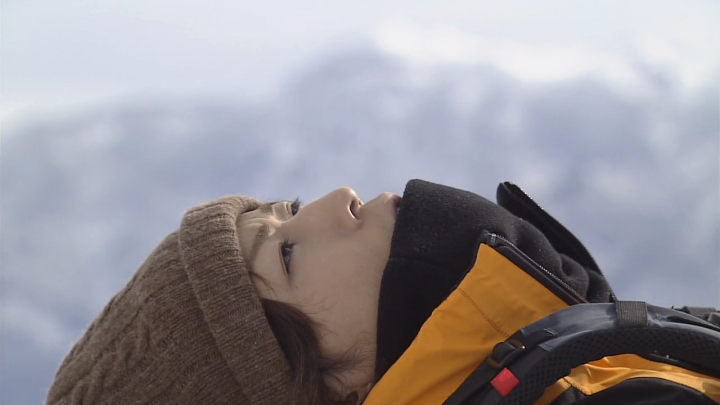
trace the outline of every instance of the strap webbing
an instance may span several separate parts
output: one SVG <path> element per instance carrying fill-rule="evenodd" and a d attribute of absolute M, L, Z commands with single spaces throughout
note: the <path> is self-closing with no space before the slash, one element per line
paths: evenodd
<path fill-rule="evenodd" d="M 618 328 L 641 327 L 646 327 L 648 323 L 647 303 L 640 301 L 617 301 L 616 306 L 617 322 Z"/>

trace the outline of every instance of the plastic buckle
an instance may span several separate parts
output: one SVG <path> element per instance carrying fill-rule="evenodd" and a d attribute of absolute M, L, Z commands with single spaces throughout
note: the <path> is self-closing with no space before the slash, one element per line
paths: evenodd
<path fill-rule="evenodd" d="M 709 314 L 708 313 L 707 320 L 708 322 L 718 326 L 720 326 L 720 312 L 713 312 Z"/>
<path fill-rule="evenodd" d="M 519 341 L 515 339 L 510 339 L 506 341 L 498 343 L 494 348 L 490 356 L 488 357 L 487 362 L 491 367 L 498 369 L 504 368 L 511 363 L 523 353 L 526 347 Z"/>

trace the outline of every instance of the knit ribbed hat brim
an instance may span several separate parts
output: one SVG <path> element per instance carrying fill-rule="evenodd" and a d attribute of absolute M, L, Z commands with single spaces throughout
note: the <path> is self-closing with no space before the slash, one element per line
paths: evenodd
<path fill-rule="evenodd" d="M 259 201 L 241 197 L 227 197 L 193 208 L 187 212 L 178 231 L 171 234 L 154 250 L 126 286 L 112 298 L 64 360 L 48 395 L 48 404 L 208 404 L 272 405 L 293 403 L 289 366 L 271 330 L 245 265 L 239 243 L 236 222 L 240 214 L 258 207 Z"/>
<path fill-rule="evenodd" d="M 256 403 L 280 404 L 279 399 L 288 399 L 277 395 L 288 392 L 287 362 L 267 321 L 241 253 L 237 228 L 237 217 L 241 213 L 259 208 L 259 202 L 248 198 L 226 197 L 205 205 L 198 206 L 188 211 L 183 220 L 179 234 L 180 252 L 191 285 L 208 327 L 223 358 L 233 372 L 244 393 Z"/>

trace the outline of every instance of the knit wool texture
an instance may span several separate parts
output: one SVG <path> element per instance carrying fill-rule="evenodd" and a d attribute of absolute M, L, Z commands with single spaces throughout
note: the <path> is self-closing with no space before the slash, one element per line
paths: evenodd
<path fill-rule="evenodd" d="M 121 291 L 113 297 L 61 364 L 49 393 L 47 404 L 287 404 L 292 403 L 292 381 L 287 361 L 268 323 L 242 257 L 236 223 L 239 214 L 258 208 L 259 201 L 244 197 L 226 197 L 191 209 L 185 214 L 180 229 L 165 238 Z"/>

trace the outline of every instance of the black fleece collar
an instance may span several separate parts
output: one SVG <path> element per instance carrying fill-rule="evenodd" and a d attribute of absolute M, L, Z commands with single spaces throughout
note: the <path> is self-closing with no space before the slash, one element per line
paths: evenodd
<path fill-rule="evenodd" d="M 376 377 L 380 378 L 408 347 L 432 312 L 457 286 L 473 264 L 483 230 L 503 236 L 545 268 L 557 275 L 585 297 L 592 280 L 597 281 L 594 288 L 600 296 L 607 297 L 609 288 L 601 274 L 587 274 L 596 270 L 585 268 L 570 257 L 556 251 L 548 239 L 528 220 L 524 220 L 502 207 L 474 193 L 420 180 L 411 180 L 406 186 L 391 242 L 390 256 L 383 275 L 380 293 L 378 319 Z M 604 298 L 592 301 L 608 301 Z"/>

